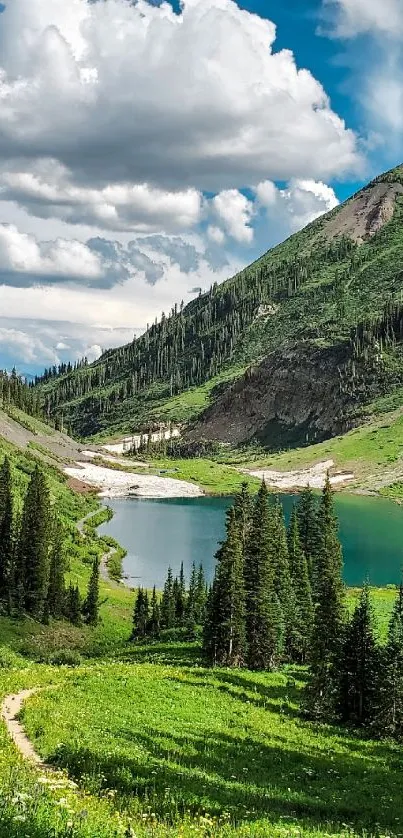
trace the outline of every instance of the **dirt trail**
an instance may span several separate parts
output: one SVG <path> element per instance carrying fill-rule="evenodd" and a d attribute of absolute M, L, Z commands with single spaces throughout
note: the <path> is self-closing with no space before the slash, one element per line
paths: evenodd
<path fill-rule="evenodd" d="M 32 743 L 28 738 L 23 727 L 17 718 L 26 700 L 39 691 L 38 688 L 22 690 L 20 693 L 8 695 L 3 702 L 1 710 L 1 716 L 5 723 L 8 732 L 18 750 L 25 759 L 31 762 L 41 769 L 54 772 L 54 768 L 42 760 L 38 753 L 36 752 Z"/>
<path fill-rule="evenodd" d="M 112 587 L 120 587 L 120 583 L 112 579 L 109 574 L 108 565 L 108 560 L 115 551 L 115 547 L 110 547 L 108 551 L 103 554 L 100 561 L 99 570 L 101 579 L 106 582 Z M 97 511 L 88 513 L 85 517 L 78 521 L 76 525 L 78 530 L 81 535 L 85 535 L 84 528 L 85 523 L 98 513 Z"/>

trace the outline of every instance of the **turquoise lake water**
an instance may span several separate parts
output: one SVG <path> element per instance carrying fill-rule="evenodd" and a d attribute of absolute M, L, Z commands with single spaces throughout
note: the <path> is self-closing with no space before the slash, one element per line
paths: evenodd
<path fill-rule="evenodd" d="M 208 580 L 212 578 L 214 571 L 214 555 L 225 531 L 225 511 L 232 501 L 227 498 L 196 498 L 157 500 L 127 498 L 107 501 L 114 512 L 114 519 L 99 528 L 99 532 L 114 536 L 128 551 L 124 564 L 124 572 L 130 577 L 129 584 L 162 587 L 169 566 L 178 574 L 182 560 L 188 577 L 193 563 L 203 564 Z M 347 585 L 361 585 L 367 576 L 372 585 L 383 586 L 399 582 L 403 563 L 403 508 L 387 500 L 356 495 L 338 494 L 335 500 L 344 555 L 344 575 Z M 283 495 L 281 498 L 287 519 L 296 496 Z"/>

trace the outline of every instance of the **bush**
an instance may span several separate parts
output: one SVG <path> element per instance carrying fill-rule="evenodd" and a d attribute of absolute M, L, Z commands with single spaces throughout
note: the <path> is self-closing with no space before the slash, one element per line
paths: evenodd
<path fill-rule="evenodd" d="M 26 663 L 21 655 L 6 647 L 0 647 L 0 669 L 21 669 L 25 667 Z"/>
<path fill-rule="evenodd" d="M 49 662 L 50 664 L 59 666 L 64 665 L 74 667 L 81 665 L 83 660 L 80 654 L 77 650 L 69 649 L 62 649 L 50 656 Z"/>

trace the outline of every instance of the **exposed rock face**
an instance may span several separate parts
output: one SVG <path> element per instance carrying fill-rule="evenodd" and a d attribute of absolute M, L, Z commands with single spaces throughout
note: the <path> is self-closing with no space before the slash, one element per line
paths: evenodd
<path fill-rule="evenodd" d="M 274 351 L 257 367 L 250 370 L 221 396 L 203 415 L 197 424 L 185 436 L 218 440 L 238 444 L 256 437 L 271 447 L 281 447 L 288 444 L 318 441 L 343 432 L 350 426 L 346 415 L 351 403 L 351 396 L 343 395 L 341 384 L 341 371 L 346 359 L 345 347 L 320 348 L 305 343 Z"/>
<path fill-rule="evenodd" d="M 359 243 L 374 235 L 388 222 L 392 219 L 395 210 L 397 197 L 403 194 L 403 184 L 381 182 L 372 184 L 365 189 L 361 191 L 337 211 L 324 225 L 323 231 L 327 238 L 333 238 L 344 235 Z"/>

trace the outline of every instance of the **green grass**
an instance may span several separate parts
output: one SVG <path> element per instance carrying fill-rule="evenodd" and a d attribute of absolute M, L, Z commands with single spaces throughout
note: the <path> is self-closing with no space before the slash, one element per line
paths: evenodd
<path fill-rule="evenodd" d="M 344 435 L 307 447 L 293 449 L 277 454 L 251 454 L 247 451 L 242 453 L 229 455 L 228 460 L 234 465 L 253 468 L 266 467 L 281 471 L 295 470 L 319 462 L 333 459 L 337 468 L 355 473 L 356 479 L 353 485 L 373 488 L 377 488 L 377 484 L 385 478 L 387 483 L 388 472 L 392 475 L 403 475 L 403 412 L 400 410 L 392 412 L 355 429 Z"/>
<path fill-rule="evenodd" d="M 305 675 L 300 669 L 274 675 L 149 664 L 131 666 L 114 664 L 73 672 L 59 688 L 40 693 L 29 701 L 22 719 L 42 755 L 65 769 L 89 796 L 89 809 L 95 798 L 101 805 L 132 819 L 134 834 L 184 836 L 265 836 L 392 835 L 403 832 L 402 751 L 398 746 L 366 740 L 336 727 L 314 725 L 299 718 L 298 706 Z M 107 821 L 101 835 L 114 835 Z"/>

